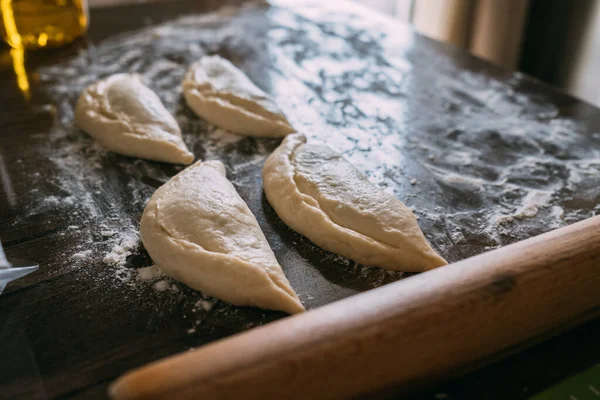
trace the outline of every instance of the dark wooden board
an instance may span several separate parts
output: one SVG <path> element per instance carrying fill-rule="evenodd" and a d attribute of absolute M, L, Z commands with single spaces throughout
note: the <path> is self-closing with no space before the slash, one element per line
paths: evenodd
<path fill-rule="evenodd" d="M 220 53 L 246 72 L 259 86 L 273 95 L 297 127 L 314 140 L 324 141 L 341 152 L 374 181 L 414 208 L 425 234 L 445 258 L 454 261 L 597 214 L 600 197 L 600 111 L 528 77 L 498 69 L 455 49 L 421 37 L 400 24 L 368 13 L 357 16 L 349 5 L 334 11 L 328 6 L 286 8 L 255 6 L 202 17 L 195 14 L 217 7 L 217 2 L 177 2 L 93 10 L 90 37 L 64 49 L 27 54 L 27 67 L 32 93 L 28 102 L 17 87 L 9 51 L 5 48 L 0 55 L 0 160 L 6 173 L 0 199 L 0 234 L 9 256 L 39 260 L 41 270 L 9 285 L 0 298 L 0 398 L 101 398 L 109 381 L 131 368 L 285 316 L 281 313 L 232 306 L 215 300 L 210 311 L 195 306 L 201 295 L 175 282 L 176 290 L 156 291 L 152 282 L 135 281 L 135 269 L 152 264 L 143 248 L 135 251 L 122 269 L 131 280 L 118 279 L 116 268 L 103 263 L 103 257 L 122 240 L 122 231 L 134 231 L 144 206 L 154 189 L 180 168 L 118 156 L 100 149 L 72 124 L 72 108 L 80 89 L 94 80 L 113 72 L 139 72 L 178 118 L 188 144 L 199 158 L 220 158 L 226 163 L 230 179 L 254 212 L 289 279 L 309 309 L 406 277 L 358 265 L 323 251 L 287 228 L 270 208 L 262 192 L 260 173 L 263 159 L 278 145 L 278 141 L 225 137 L 189 112 L 176 89 L 187 66 L 204 53 Z M 452 398 L 520 398 L 532 393 L 600 359 L 595 341 L 599 328 L 596 322 L 441 387 L 414 396 L 420 399 L 447 392 Z M 79 260 L 72 255 L 89 249 L 90 255 Z M 533 203 L 524 200 L 534 189 L 538 195 Z M 108 228 L 118 233 L 111 237 L 101 235 Z M 148 25 L 170 20 L 158 29 Z"/>

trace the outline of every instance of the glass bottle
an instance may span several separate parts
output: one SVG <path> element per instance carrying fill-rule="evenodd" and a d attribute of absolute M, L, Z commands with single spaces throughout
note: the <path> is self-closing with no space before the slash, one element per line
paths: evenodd
<path fill-rule="evenodd" d="M 1 22 L 0 31 L 5 41 L 12 47 L 30 49 L 61 46 L 70 42 L 87 32 L 89 18 L 87 0 L 0 0 L 0 8 Z"/>

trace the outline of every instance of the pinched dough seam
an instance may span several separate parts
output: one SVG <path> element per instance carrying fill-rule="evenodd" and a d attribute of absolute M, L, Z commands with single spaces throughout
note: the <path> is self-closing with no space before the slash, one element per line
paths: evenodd
<path fill-rule="evenodd" d="M 191 85 L 192 86 L 191 90 L 197 92 L 196 96 L 200 99 L 205 97 L 206 101 L 213 100 L 222 101 L 227 104 L 230 108 L 256 119 L 265 123 L 277 125 L 287 128 L 293 133 L 293 129 L 286 117 L 281 113 L 270 112 L 254 100 L 241 97 L 229 92 L 222 92 L 211 90 L 200 90 L 200 86 L 196 83 Z M 245 107 L 245 103 L 250 103 L 257 106 L 252 109 Z M 271 101 L 268 97 L 261 97 L 257 100 L 266 101 Z"/>
<path fill-rule="evenodd" d="M 399 248 L 380 241 L 356 231 L 342 226 L 333 221 L 327 213 L 322 208 L 318 200 L 311 196 L 302 192 L 299 188 L 296 179 L 297 174 L 295 166 L 292 160 L 299 146 L 291 151 L 287 158 L 290 164 L 294 169 L 293 179 L 295 190 L 300 196 L 304 205 L 319 210 L 324 217 L 333 225 L 339 229 L 367 240 L 368 241 L 379 245 L 392 251 L 407 251 L 418 254 L 419 252 L 409 248 Z M 304 200 L 304 196 L 308 197 L 314 200 L 318 207 L 309 204 Z M 305 145 L 303 143 L 299 145 Z"/>
<path fill-rule="evenodd" d="M 199 93 L 208 98 L 215 98 L 226 101 L 233 106 L 252 114 L 274 122 L 285 122 L 285 119 L 282 114 L 270 112 L 257 102 L 260 101 L 271 101 L 267 97 L 249 98 L 242 97 L 230 92 L 221 92 L 212 90 L 210 91 L 198 91 Z"/>
<path fill-rule="evenodd" d="M 157 198 L 155 211 L 153 216 L 154 222 L 154 226 L 162 231 L 171 243 L 175 244 L 181 248 L 183 252 L 185 248 L 181 241 L 193 248 L 196 247 L 203 252 L 227 257 L 236 260 L 238 260 L 244 264 L 266 275 L 274 286 L 275 286 L 291 297 L 296 300 L 297 298 L 288 292 L 285 287 L 280 286 L 277 280 L 272 277 L 272 271 L 263 269 L 248 261 L 243 259 L 238 256 L 233 256 L 223 252 L 209 251 L 199 244 L 184 238 L 178 238 L 173 236 L 170 231 L 163 226 L 159 221 L 158 216 L 159 209 L 158 208 L 158 200 Z"/>
<path fill-rule="evenodd" d="M 151 124 L 159 127 L 170 136 L 177 138 L 180 138 L 180 136 L 169 131 L 168 126 L 159 121 L 153 121 L 150 123 L 132 123 L 128 119 L 119 118 L 118 114 L 110 110 L 105 109 L 102 105 L 102 99 L 106 96 L 99 93 L 96 89 L 88 93 L 92 101 L 87 103 L 87 108 L 92 109 L 97 114 L 110 122 L 120 123 L 124 124 L 129 132 L 137 136 L 145 136 L 144 128 Z"/>

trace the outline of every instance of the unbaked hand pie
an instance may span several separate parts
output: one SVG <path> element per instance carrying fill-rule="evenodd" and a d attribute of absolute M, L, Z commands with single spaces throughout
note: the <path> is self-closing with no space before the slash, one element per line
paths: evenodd
<path fill-rule="evenodd" d="M 324 249 L 347 257 L 362 264 L 378 266 L 389 270 L 413 272 L 420 272 L 444 265 L 446 261 L 435 252 L 425 238 L 413 214 L 402 202 L 371 183 L 355 168 L 339 154 L 326 146 L 306 144 L 306 138 L 301 134 L 297 133 L 287 136 L 266 162 L 263 171 L 264 190 L 269 202 L 281 219 L 290 227 Z"/>
<path fill-rule="evenodd" d="M 193 288 L 236 305 L 253 306 L 292 313 L 303 312 L 304 308 L 285 276 L 253 214 L 226 177 L 225 166 L 219 161 L 199 161 L 176 175 L 154 193 L 144 211 L 140 226 L 141 237 L 145 247 L 153 260 L 165 274 Z"/>

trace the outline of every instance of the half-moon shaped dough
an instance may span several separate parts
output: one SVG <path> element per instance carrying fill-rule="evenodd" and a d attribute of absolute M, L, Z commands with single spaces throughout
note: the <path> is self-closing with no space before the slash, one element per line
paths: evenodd
<path fill-rule="evenodd" d="M 250 136 L 263 137 L 282 137 L 294 131 L 284 115 L 268 96 L 251 81 L 246 75 L 227 60 L 217 56 L 205 56 L 190 67 L 183 81 L 183 93 L 189 107 L 199 116 L 210 122 L 234 133 Z"/>
<path fill-rule="evenodd" d="M 179 164 L 189 164 L 193 162 L 194 156 L 183 142 L 178 124 L 162 103 L 156 94 L 142 83 L 137 75 L 125 74 L 115 74 L 97 82 L 86 88 L 79 97 L 76 108 L 75 122 L 80 128 L 88 133 L 97 141 L 110 150 L 123 155 Z"/>
<path fill-rule="evenodd" d="M 362 264 L 379 266 L 388 270 L 418 272 L 445 265 L 446 261 L 433 250 L 423 235 L 413 214 L 403 203 L 373 184 L 339 154 L 326 146 L 306 144 L 306 138 L 301 134 L 287 135 L 283 142 L 267 160 L 263 172 L 264 189 L 268 200 L 280 218 L 290 227 L 324 249 L 345 256 Z"/>
<path fill-rule="evenodd" d="M 219 161 L 199 161 L 175 176 L 154 193 L 144 211 L 140 226 L 141 237 L 145 247 L 153 260 L 164 273 L 204 293 L 237 305 L 253 306 L 292 313 L 303 312 L 304 308 L 285 276 L 253 214 L 226 177 L 224 165 Z"/>

